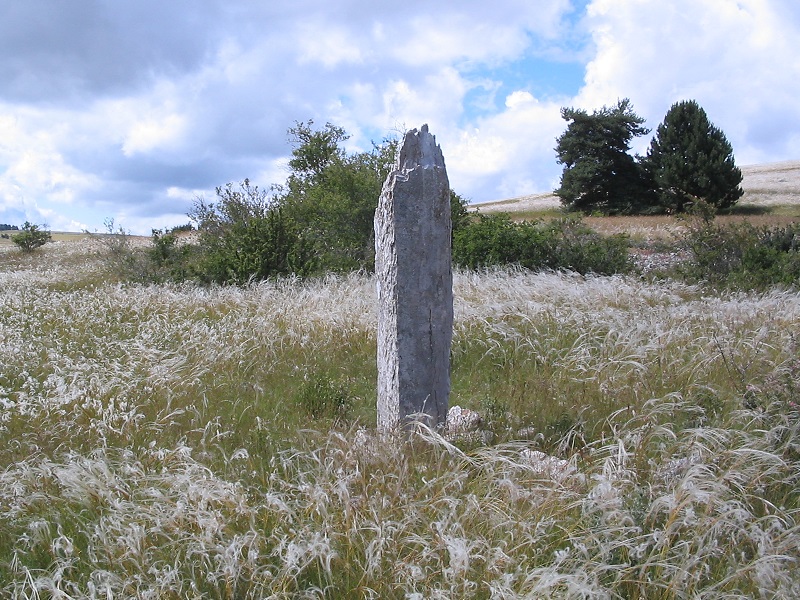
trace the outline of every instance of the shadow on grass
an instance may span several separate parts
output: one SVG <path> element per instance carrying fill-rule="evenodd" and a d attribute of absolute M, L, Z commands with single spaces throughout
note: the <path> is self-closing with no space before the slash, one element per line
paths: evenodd
<path fill-rule="evenodd" d="M 719 211 L 718 215 L 741 216 L 753 216 L 768 215 L 774 212 L 772 206 L 747 205 L 735 205 L 725 210 Z"/>

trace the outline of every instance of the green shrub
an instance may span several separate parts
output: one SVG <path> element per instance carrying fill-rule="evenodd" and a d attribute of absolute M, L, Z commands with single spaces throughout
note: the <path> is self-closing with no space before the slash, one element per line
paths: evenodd
<path fill-rule="evenodd" d="M 28 253 L 32 252 L 45 244 L 51 240 L 51 235 L 49 231 L 42 229 L 37 225 L 26 221 L 21 229 L 20 233 L 16 234 L 11 237 L 12 242 L 18 246 L 23 252 Z"/>
<path fill-rule="evenodd" d="M 704 282 L 713 286 L 751 290 L 764 290 L 775 285 L 794 287 L 800 283 L 800 223 L 782 227 L 756 227 L 748 223 L 741 223 L 727 226 L 717 224 L 711 216 L 689 220 L 682 245 L 689 253 L 690 258 L 678 267 L 678 273 L 690 282 Z"/>
<path fill-rule="evenodd" d="M 281 275 L 293 274 L 304 275 L 313 271 L 314 265 L 310 247 L 298 225 L 280 208 L 273 205 L 267 192 L 251 185 L 246 178 L 237 189 L 231 184 L 217 188 L 218 204 L 198 200 L 191 215 L 196 220 L 200 234 L 196 274 L 200 280 L 209 283 L 229 283 L 242 284 L 254 279 L 259 280 Z"/>
<path fill-rule="evenodd" d="M 175 281 L 181 281 L 193 278 L 197 270 L 196 262 L 197 256 L 197 246 L 187 243 L 183 243 L 176 232 L 188 231 L 182 228 L 176 229 L 169 230 L 152 229 L 151 246 L 146 253 L 150 264 L 149 279 L 154 282 Z"/>
<path fill-rule="evenodd" d="M 94 233 L 90 234 L 98 243 L 100 250 L 96 253 L 103 265 L 103 275 L 106 280 L 112 279 L 122 281 L 145 282 L 149 266 L 147 257 L 135 243 L 131 235 L 120 225 L 116 225 L 113 218 L 104 220 L 105 233 Z"/>
<path fill-rule="evenodd" d="M 555 244 L 552 248 L 550 269 L 571 270 L 582 274 L 591 273 L 605 275 L 629 272 L 632 268 L 629 252 L 630 241 L 627 235 L 617 235 L 603 236 L 574 218 L 556 220 L 549 224 L 549 233 L 555 238 Z"/>
<path fill-rule="evenodd" d="M 452 253 L 454 263 L 464 267 L 476 268 L 521 262 L 529 258 L 529 253 L 524 252 L 525 248 L 524 240 L 531 227 L 527 224 L 514 224 L 507 215 L 484 215 L 480 214 L 476 221 L 465 226 L 459 231 L 454 234 Z"/>
<path fill-rule="evenodd" d="M 514 222 L 506 215 L 479 215 L 477 219 L 454 232 L 453 261 L 461 267 L 478 268 L 516 264 L 532 270 L 550 269 L 574 271 L 580 273 L 612 274 L 631 271 L 631 264 L 628 254 L 629 241 L 625 235 L 602 236 L 575 218 L 559 219 L 549 222 Z"/>

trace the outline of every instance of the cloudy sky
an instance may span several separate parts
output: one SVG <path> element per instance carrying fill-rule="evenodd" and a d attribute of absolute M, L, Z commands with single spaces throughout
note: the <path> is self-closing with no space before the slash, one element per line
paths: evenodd
<path fill-rule="evenodd" d="M 248 178 L 262 186 L 285 181 L 290 144 L 285 130 L 298 121 L 331 122 L 348 130 L 350 151 L 370 149 L 370 142 L 427 123 L 443 150 L 452 187 L 474 203 L 552 190 L 561 176 L 552 148 L 566 125 L 558 112 L 563 105 L 594 110 L 626 97 L 653 129 L 675 101 L 695 98 L 732 143 L 738 165 L 800 159 L 800 4 L 795 0 L 487 0 L 378 2 L 371 0 L 0 0 L 0 223 L 20 224 L 26 219 L 59 230 L 101 230 L 109 218 L 135 234 L 188 222 L 186 213 L 197 196 L 213 199 L 215 186 Z M 650 136 L 637 140 L 634 150 L 645 152 Z"/>

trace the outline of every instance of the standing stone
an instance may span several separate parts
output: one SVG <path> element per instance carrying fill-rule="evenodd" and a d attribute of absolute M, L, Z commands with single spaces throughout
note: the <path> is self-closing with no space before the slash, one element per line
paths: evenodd
<path fill-rule="evenodd" d="M 412 130 L 405 135 L 395 167 L 384 184 L 375 217 L 376 251 L 376 269 L 379 310 L 377 351 L 378 381 L 377 420 L 379 430 L 389 431 L 418 420 L 434 427 L 444 424 L 447 415 L 450 386 L 450 353 L 453 323 L 453 304 L 451 258 L 451 221 L 449 185 L 442 151 L 424 124 L 420 131 Z"/>

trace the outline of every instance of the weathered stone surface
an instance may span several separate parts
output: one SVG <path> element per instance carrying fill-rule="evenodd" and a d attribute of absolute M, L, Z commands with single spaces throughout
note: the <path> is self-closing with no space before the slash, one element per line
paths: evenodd
<path fill-rule="evenodd" d="M 419 419 L 432 427 L 444 424 L 447 415 L 450 386 L 450 352 L 453 322 L 453 305 L 451 259 L 451 226 L 449 185 L 442 151 L 424 124 L 420 131 L 412 130 L 406 134 L 395 167 L 385 182 L 375 217 L 376 249 L 376 270 L 379 306 L 378 335 L 378 427 L 385 432 Z"/>

